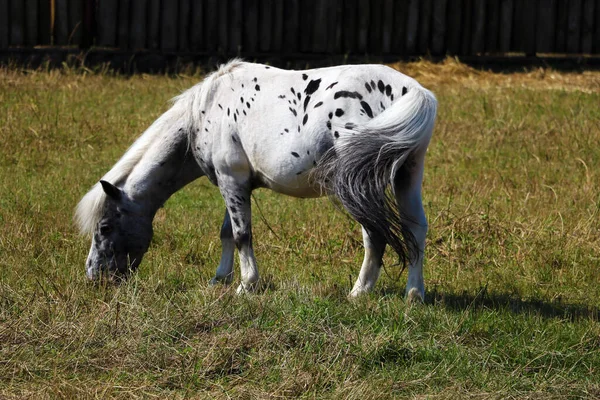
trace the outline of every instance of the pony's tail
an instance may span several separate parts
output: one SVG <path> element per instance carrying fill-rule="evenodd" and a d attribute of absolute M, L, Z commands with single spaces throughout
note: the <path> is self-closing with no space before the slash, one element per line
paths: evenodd
<path fill-rule="evenodd" d="M 408 219 L 398 207 L 394 194 L 395 190 L 395 178 L 401 169 L 411 167 L 405 162 L 418 150 L 425 151 L 431 136 L 437 111 L 437 102 L 433 93 L 416 84 L 386 110 L 364 125 L 348 125 L 338 129 L 344 132 L 336 141 L 334 146 L 321 159 L 315 172 L 316 179 L 326 192 L 338 198 L 349 214 L 370 232 L 380 235 L 398 254 L 402 263 L 415 259 L 419 256 L 415 240 L 408 226 Z"/>

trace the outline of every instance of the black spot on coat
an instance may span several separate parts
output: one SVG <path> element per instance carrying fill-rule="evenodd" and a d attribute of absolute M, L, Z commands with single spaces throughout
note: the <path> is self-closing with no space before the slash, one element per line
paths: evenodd
<path fill-rule="evenodd" d="M 385 88 L 386 95 L 389 97 L 391 95 L 392 89 L 390 85 L 386 85 Z"/>
<path fill-rule="evenodd" d="M 316 79 L 318 80 L 311 80 L 308 84 L 305 90 L 304 89 L 305 94 L 310 95 L 314 93 L 319 88 L 321 81 L 321 79 Z"/>
<path fill-rule="evenodd" d="M 323 103 L 323 102 L 319 102 L 313 107 L 315 108 L 319 107 L 324 104 Z"/>
<path fill-rule="evenodd" d="M 343 110 L 339 108 L 337 109 L 336 109 L 335 113 L 336 117 L 342 117 L 340 116 L 344 115 L 344 110 Z"/>
<path fill-rule="evenodd" d="M 302 75 L 302 79 L 305 80 L 307 80 L 308 76 L 307 74 L 303 73 Z"/>
<path fill-rule="evenodd" d="M 298 158 L 300 157 L 298 153 L 296 152 L 291 152 L 291 155 L 297 158 Z"/>
<path fill-rule="evenodd" d="M 304 104 L 304 111 L 306 112 L 307 107 L 310 100 L 311 96 L 307 96 L 305 99 Z"/>
<path fill-rule="evenodd" d="M 290 107 L 289 110 L 295 115 L 293 116 L 297 116 L 297 114 L 296 110 Z"/>
<path fill-rule="evenodd" d="M 303 125 L 304 125 L 306 124 L 308 119 L 308 115 L 306 114 L 305 113 L 303 120 Z"/>
<path fill-rule="evenodd" d="M 334 94 L 334 99 L 341 98 L 339 97 L 348 98 L 358 99 L 360 100 L 362 99 L 362 95 L 361 95 L 357 92 L 341 91 L 339 91 Z"/>
<path fill-rule="evenodd" d="M 370 94 L 372 91 L 372 90 L 368 82 L 365 82 L 365 87 Z"/>
<path fill-rule="evenodd" d="M 360 103 L 365 112 L 369 117 L 369 118 L 373 118 L 373 115 L 372 110 L 370 106 L 367 102 L 363 101 L 360 102 L 362 103 Z"/>
<path fill-rule="evenodd" d="M 327 90 L 332 88 L 337 84 L 339 83 L 337 82 L 333 82 L 333 83 L 329 85 L 326 89 Z"/>
<path fill-rule="evenodd" d="M 257 91 L 260 91 L 260 86 L 257 84 L 255 87 L 256 92 Z"/>
<path fill-rule="evenodd" d="M 403 96 L 407 93 L 408 89 L 405 87 L 403 87 L 402 90 L 402 96 Z"/>
<path fill-rule="evenodd" d="M 378 88 L 381 93 L 384 93 L 385 87 L 384 83 L 383 83 L 380 79 L 377 84 Z"/>

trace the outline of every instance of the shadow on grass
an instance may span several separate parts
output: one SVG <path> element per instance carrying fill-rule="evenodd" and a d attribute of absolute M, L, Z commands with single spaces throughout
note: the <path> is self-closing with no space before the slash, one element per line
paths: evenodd
<path fill-rule="evenodd" d="M 456 311 L 463 311 L 469 309 L 478 309 L 507 310 L 516 314 L 536 314 L 546 318 L 554 318 L 571 320 L 572 321 L 584 319 L 589 319 L 595 321 L 599 320 L 600 312 L 600 308 L 584 304 L 570 303 L 564 302 L 560 299 L 550 302 L 543 300 L 534 298 L 530 299 L 523 299 L 516 295 L 510 294 L 495 293 L 491 294 L 487 292 L 487 287 L 483 287 L 476 294 L 465 292 L 459 294 L 453 293 L 444 293 L 440 292 L 436 289 L 426 293 L 426 304 L 440 306 Z"/>

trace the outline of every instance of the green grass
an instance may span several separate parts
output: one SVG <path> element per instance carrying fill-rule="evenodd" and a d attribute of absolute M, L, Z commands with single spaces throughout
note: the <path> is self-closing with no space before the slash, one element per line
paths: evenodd
<path fill-rule="evenodd" d="M 102 176 L 141 132 L 165 109 L 167 100 L 197 81 L 199 77 L 123 76 L 69 71 L 37 72 L 0 71 L 0 367 L 0 398 L 127 398 L 131 397 L 220 398 L 304 397 L 309 398 L 592 398 L 600 396 L 600 189 L 600 91 L 569 90 L 517 84 L 490 87 L 485 80 L 453 83 L 423 82 L 437 94 L 440 106 L 438 122 L 428 155 L 423 197 L 430 224 L 425 272 L 427 304 L 408 308 L 402 298 L 406 277 L 395 264 L 394 254 L 386 254 L 386 268 L 373 294 L 352 303 L 346 299 L 363 257 L 359 226 L 324 200 L 298 200 L 263 191 L 255 192 L 254 244 L 265 288 L 255 296 L 237 297 L 232 288 L 207 287 L 220 257 L 218 234 L 224 209 L 218 191 L 205 180 L 195 182 L 169 200 L 155 220 L 155 238 L 138 274 L 122 286 L 92 286 L 85 281 L 84 264 L 90 242 L 78 236 L 72 223 L 72 210 L 82 195 Z"/>

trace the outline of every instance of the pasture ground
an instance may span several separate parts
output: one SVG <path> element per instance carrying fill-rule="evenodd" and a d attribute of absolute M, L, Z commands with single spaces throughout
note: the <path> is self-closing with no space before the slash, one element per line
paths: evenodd
<path fill-rule="evenodd" d="M 257 295 L 237 297 L 232 288 L 207 286 L 220 256 L 218 235 L 223 206 L 217 190 L 203 178 L 176 194 L 156 216 L 155 238 L 138 274 L 122 286 L 92 286 L 83 275 L 89 240 L 78 236 L 72 224 L 72 210 L 80 198 L 112 165 L 136 137 L 167 107 L 167 100 L 199 80 L 200 76 L 123 76 L 83 70 L 39 71 L 0 69 L 0 398 L 351 398 L 600 398 L 600 72 L 560 73 L 549 69 L 510 74 L 479 72 L 449 60 L 439 66 L 425 62 L 396 65 L 438 94 L 439 117 L 428 155 L 423 196 L 430 225 L 425 273 L 428 302 L 410 308 L 402 301 L 405 276 L 388 251 L 385 270 L 373 294 L 352 302 L 346 299 L 362 259 L 359 226 L 324 200 L 298 200 L 259 190 L 254 194 L 254 238 L 264 288 Z"/>

